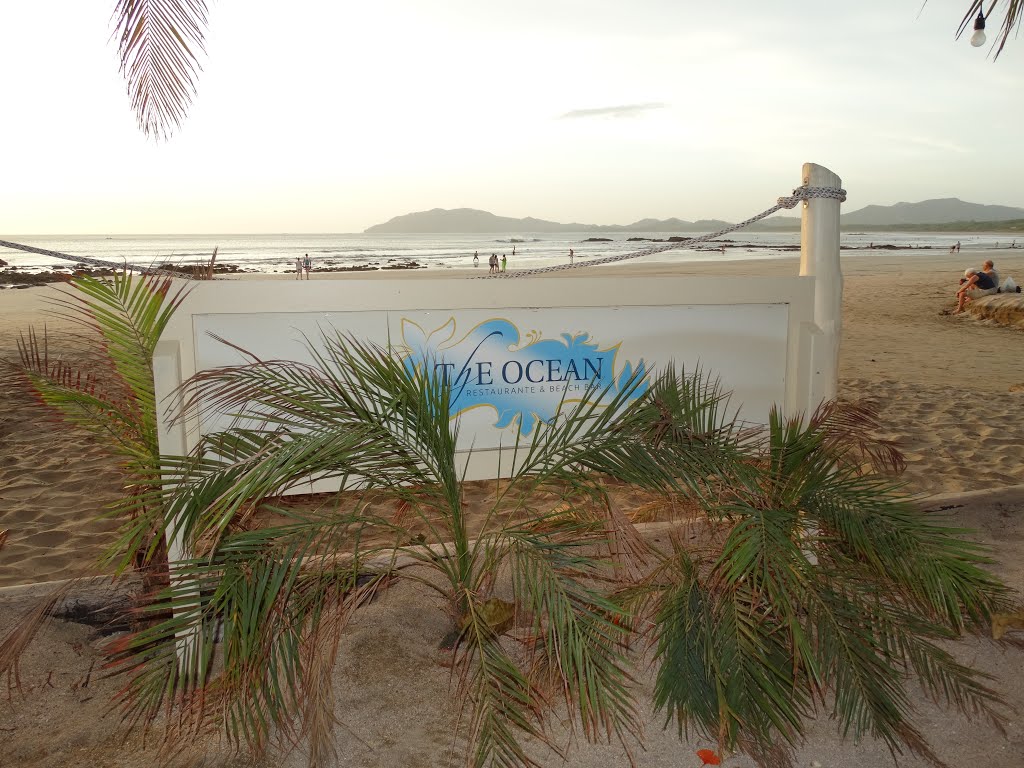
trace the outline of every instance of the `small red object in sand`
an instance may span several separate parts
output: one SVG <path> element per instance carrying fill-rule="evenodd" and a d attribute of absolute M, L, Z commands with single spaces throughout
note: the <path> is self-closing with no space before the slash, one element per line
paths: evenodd
<path fill-rule="evenodd" d="M 696 752 L 697 756 L 702 760 L 702 766 L 713 765 L 720 765 L 721 761 L 718 755 L 713 751 L 709 749 L 701 749 Z"/>

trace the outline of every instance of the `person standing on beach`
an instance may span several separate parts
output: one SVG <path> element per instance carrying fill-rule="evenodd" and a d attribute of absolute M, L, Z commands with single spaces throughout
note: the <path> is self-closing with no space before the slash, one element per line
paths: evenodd
<path fill-rule="evenodd" d="M 310 257 L 307 252 L 304 257 L 303 262 L 303 269 L 305 273 L 305 279 L 309 280 L 312 264 Z"/>
<path fill-rule="evenodd" d="M 501 270 L 500 270 L 502 273 L 506 272 L 507 260 L 506 254 L 502 254 L 501 261 Z"/>
<path fill-rule="evenodd" d="M 515 256 L 516 254 L 516 245 L 514 245 L 513 248 L 512 255 Z"/>
<path fill-rule="evenodd" d="M 572 265 L 574 260 L 574 251 L 571 247 L 569 250 L 569 264 Z"/>
<path fill-rule="evenodd" d="M 476 250 L 474 253 L 473 260 L 473 265 L 475 269 L 478 266 L 479 262 L 478 252 Z"/>
<path fill-rule="evenodd" d="M 296 256 L 295 261 L 295 266 L 296 280 L 301 280 L 303 271 L 303 263 L 301 257 Z"/>

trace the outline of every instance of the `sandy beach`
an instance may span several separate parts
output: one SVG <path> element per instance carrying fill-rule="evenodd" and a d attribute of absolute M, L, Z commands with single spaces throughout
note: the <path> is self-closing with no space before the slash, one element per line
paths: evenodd
<path fill-rule="evenodd" d="M 996 550 L 995 572 L 1024 594 L 1024 330 L 997 325 L 972 314 L 949 315 L 958 278 L 964 269 L 991 257 L 1000 273 L 1024 284 L 1024 250 L 956 253 L 844 252 L 845 283 L 840 378 L 841 398 L 875 403 L 887 428 L 884 437 L 898 441 L 907 459 L 906 488 L 926 505 L 947 505 Z M 4 386 L 0 414 L 0 530 L 9 529 L 7 545 L 0 551 L 0 588 L 84 575 L 113 534 L 114 523 L 96 520 L 96 511 L 118 494 L 118 471 L 93 438 L 58 422 L 24 392 Z M 412 586 L 401 586 L 370 607 L 344 640 L 337 670 L 340 766 L 431 766 L 447 762 L 454 711 L 445 702 L 449 671 L 438 663 L 435 634 L 443 633 L 440 616 Z M 153 762 L 134 739 L 118 748 L 116 715 L 102 716 L 117 681 L 81 681 L 98 657 L 98 641 L 87 626 L 51 621 L 25 660 L 22 677 L 26 692 L 0 704 L 0 764 L 16 766 L 59 766 L 75 764 L 139 766 Z M 1005 738 L 986 725 L 972 725 L 922 704 L 920 721 L 940 757 L 952 766 L 982 758 L 993 765 L 1024 766 L 1024 650 L 974 640 L 957 644 L 957 654 L 997 677 L 996 685 L 1017 709 Z M 58 288 L 49 286 L 0 292 L 0 358 L 16 358 L 16 338 L 29 325 L 46 326 L 56 348 L 74 357 L 64 324 L 44 312 Z M 867 766 L 893 764 L 884 746 L 840 744 L 829 722 L 815 724 L 809 744 L 798 753 L 798 765 Z M 653 265 L 615 268 L 633 274 L 796 275 L 799 261 L 795 258 L 725 262 L 673 267 Z M 693 740 L 683 744 L 653 721 L 640 766 L 698 766 L 692 750 L 710 745 Z M 572 753 L 571 766 L 626 765 L 620 749 L 593 746 Z M 212 744 L 207 765 L 304 765 L 300 752 L 263 762 L 225 756 Z M 6 627 L 23 603 L 0 590 L 0 628 Z M 428 280 L 436 275 L 420 270 L 396 276 Z M 753 765 L 746 756 L 733 756 L 725 766 Z M 925 765 L 920 760 L 900 757 L 899 766 Z M 314 275 L 314 279 L 346 279 L 345 275 Z M 557 758 L 540 756 L 545 764 L 562 764 Z M 559 273 L 551 279 L 571 279 L 572 273 Z"/>

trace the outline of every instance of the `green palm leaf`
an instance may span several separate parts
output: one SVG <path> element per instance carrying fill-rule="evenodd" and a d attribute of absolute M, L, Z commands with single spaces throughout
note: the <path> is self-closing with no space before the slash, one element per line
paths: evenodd
<path fill-rule="evenodd" d="M 75 337 L 76 351 L 86 361 L 79 366 L 51 355 L 47 333 L 40 337 L 32 328 L 19 341 L 20 364 L 14 366 L 15 373 L 46 404 L 56 409 L 67 421 L 91 431 L 108 451 L 119 458 L 126 473 L 125 494 L 107 513 L 118 517 L 127 526 L 113 548 L 103 556 L 105 564 L 114 564 L 119 571 L 131 565 L 143 567 L 146 578 L 159 578 L 161 567 L 150 568 L 146 561 L 164 550 L 157 532 L 162 530 L 160 482 L 161 470 L 157 432 L 152 356 L 160 334 L 187 292 L 184 287 L 175 291 L 171 279 L 164 277 L 136 276 L 124 270 L 108 279 L 83 276 L 73 278 L 68 292 L 55 302 L 58 313 L 83 331 Z"/>
<path fill-rule="evenodd" d="M 71 282 L 75 293 L 67 293 L 58 303 L 64 316 L 98 333 L 102 340 L 103 350 L 117 375 L 117 381 L 125 387 L 129 398 L 137 404 L 143 435 L 155 445 L 156 413 L 152 364 L 152 356 L 163 329 L 188 292 L 184 286 L 172 293 L 173 281 L 170 277 L 135 276 L 126 271 L 114 274 L 110 280 L 88 276 L 77 277 Z"/>
<path fill-rule="evenodd" d="M 786 760 L 776 745 L 798 743 L 806 720 L 831 696 L 831 713 L 843 735 L 880 738 L 895 752 L 907 749 L 928 759 L 937 759 L 913 722 L 907 683 L 916 676 L 936 702 L 1001 723 L 1000 700 L 981 674 L 957 662 L 935 642 L 955 638 L 964 628 L 979 630 L 991 613 L 1011 602 L 1006 588 L 984 570 L 984 552 L 958 529 L 944 526 L 897 496 L 891 480 L 862 474 L 857 462 L 849 462 L 850 451 L 875 450 L 852 436 L 836 441 L 833 419 L 784 420 L 774 412 L 759 450 L 729 484 L 729 493 L 711 513 L 728 529 L 720 552 L 697 555 L 676 544 L 671 557 L 651 578 L 658 671 L 655 703 L 682 728 L 691 723 L 729 750 L 740 747 L 767 761 Z"/>
<path fill-rule="evenodd" d="M 376 578 L 364 579 L 359 560 L 339 558 L 350 527 L 364 524 L 358 516 L 339 515 L 313 518 L 296 517 L 291 523 L 269 529 L 227 534 L 211 557 L 176 563 L 171 586 L 143 611 L 160 619 L 110 647 L 112 664 L 124 668 L 130 679 L 121 694 L 121 700 L 136 722 L 147 728 L 169 704 L 180 709 L 176 729 L 196 734 L 212 727 L 222 729 L 231 741 L 261 751 L 276 731 L 297 739 L 304 720 L 322 719 L 330 700 L 319 688 L 324 682 L 322 657 L 333 658 L 339 635 L 352 610 L 376 587 Z M 321 730 L 314 745 L 322 756 L 330 753 L 329 741 Z"/>
<path fill-rule="evenodd" d="M 630 739 L 639 739 L 641 727 L 632 692 L 626 649 L 630 632 L 631 615 L 591 584 L 601 584 L 604 568 L 585 554 L 584 546 L 600 541 L 583 526 L 563 524 L 553 532 L 522 529 L 506 530 L 515 592 L 531 615 L 531 627 L 536 639 L 535 650 L 556 679 L 556 688 L 562 691 L 569 713 L 580 718 L 585 734 L 589 740 L 615 738 L 624 744 Z"/>

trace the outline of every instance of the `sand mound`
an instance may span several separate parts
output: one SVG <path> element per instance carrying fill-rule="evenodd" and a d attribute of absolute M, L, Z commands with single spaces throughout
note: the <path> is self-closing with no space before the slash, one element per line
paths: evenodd
<path fill-rule="evenodd" d="M 1024 294 L 998 294 L 982 297 L 969 303 L 967 307 L 970 316 L 977 319 L 989 321 L 996 324 L 1024 330 Z"/>

